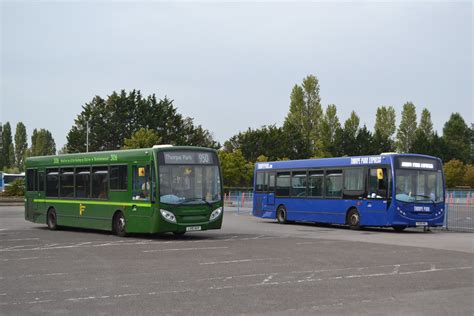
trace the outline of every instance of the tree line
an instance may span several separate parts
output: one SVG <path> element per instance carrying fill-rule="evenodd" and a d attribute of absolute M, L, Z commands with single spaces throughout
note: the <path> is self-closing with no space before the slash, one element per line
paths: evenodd
<path fill-rule="evenodd" d="M 405 102 L 401 114 L 400 123 L 396 126 L 396 113 L 393 106 L 381 106 L 376 109 L 374 126 L 372 131 L 365 124 L 361 126 L 360 118 L 354 110 L 343 123 L 337 116 L 337 105 L 329 104 L 323 109 L 320 96 L 319 82 L 316 76 L 310 74 L 299 84 L 295 84 L 291 92 L 289 110 L 282 126 L 270 125 L 255 129 L 250 128 L 233 136 L 225 143 L 220 154 L 226 186 L 251 186 L 253 163 L 260 161 L 366 155 L 375 155 L 385 152 L 416 153 L 439 157 L 445 162 L 456 160 L 463 164 L 446 164 L 446 168 L 456 168 L 457 178 L 451 178 L 451 172 L 446 173 L 447 184 L 452 187 L 463 185 L 474 187 L 472 173 L 466 172 L 464 177 L 459 177 L 459 170 L 471 170 L 473 157 L 471 142 L 474 132 L 466 123 L 459 113 L 453 113 L 444 125 L 442 137 L 434 130 L 430 110 L 423 108 L 418 121 L 416 107 L 412 102 Z"/>
<path fill-rule="evenodd" d="M 56 145 L 51 132 L 45 129 L 34 129 L 31 138 L 30 146 L 28 146 L 26 127 L 22 122 L 18 122 L 16 126 L 14 137 L 13 137 L 10 123 L 8 122 L 0 126 L 1 136 L 0 169 L 1 170 L 12 173 L 18 173 L 24 171 L 24 164 L 26 157 L 37 156 L 52 155 L 56 155 Z"/>
<path fill-rule="evenodd" d="M 155 95 L 143 96 L 140 90 L 114 92 L 107 97 L 95 96 L 83 106 L 67 136 L 67 143 L 58 153 L 86 152 L 86 134 L 89 127 L 89 151 L 98 151 L 150 147 L 155 144 L 166 144 L 200 146 L 218 149 L 226 186 L 233 187 L 251 187 L 254 162 L 262 161 L 379 154 L 385 152 L 419 153 L 440 157 L 445 163 L 446 168 L 453 168 L 455 172 L 446 169 L 447 182 L 450 186 L 467 185 L 473 186 L 471 173 L 473 156 L 471 143 L 474 133 L 459 113 L 453 113 L 444 126 L 441 136 L 434 130 L 430 110 L 423 108 L 418 120 L 416 106 L 411 102 L 404 103 L 398 127 L 395 107 L 386 105 L 376 108 L 373 130 L 362 124 L 360 118 L 354 110 L 344 122 L 339 119 L 336 105 L 330 104 L 324 107 L 321 102 L 319 81 L 315 75 L 309 75 L 299 84 L 295 84 L 291 91 L 289 109 L 282 126 L 268 125 L 255 129 L 250 128 L 231 137 L 221 146 L 214 138 L 211 132 L 194 123 L 193 119 L 180 114 L 170 98 L 158 99 Z M 0 168 L 16 168 L 23 171 L 24 157 L 42 155 L 54 155 L 57 150 L 51 132 L 44 129 L 34 130 L 29 148 L 24 124 L 18 122 L 13 143 L 10 123 L 3 124 L 2 141 L 3 145 L 0 157 Z M 455 160 L 460 163 L 447 163 Z"/>

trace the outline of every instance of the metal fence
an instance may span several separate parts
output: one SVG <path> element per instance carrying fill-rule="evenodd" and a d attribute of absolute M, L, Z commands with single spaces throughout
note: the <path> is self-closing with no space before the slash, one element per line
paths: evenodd
<path fill-rule="evenodd" d="M 253 191 L 230 191 L 224 194 L 224 204 L 228 210 L 233 210 L 239 212 L 251 212 L 253 205 Z"/>

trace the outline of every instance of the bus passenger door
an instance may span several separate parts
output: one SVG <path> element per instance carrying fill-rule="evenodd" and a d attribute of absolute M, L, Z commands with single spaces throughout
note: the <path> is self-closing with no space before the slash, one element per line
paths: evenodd
<path fill-rule="evenodd" d="M 363 225 L 372 225 L 376 226 L 381 225 L 385 225 L 387 221 L 387 210 L 389 206 L 389 197 L 390 193 L 389 186 L 389 178 L 390 174 L 388 168 L 368 168 L 366 209 L 366 213 L 365 220 L 363 219 Z"/>
<path fill-rule="evenodd" d="M 267 188 L 267 199 L 266 204 L 272 209 L 275 203 L 275 173 L 268 173 L 267 176 L 267 180 L 266 184 Z"/>

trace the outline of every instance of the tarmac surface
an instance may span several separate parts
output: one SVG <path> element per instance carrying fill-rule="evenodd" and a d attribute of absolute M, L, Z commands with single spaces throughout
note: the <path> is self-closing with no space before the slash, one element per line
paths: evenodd
<path fill-rule="evenodd" d="M 353 231 L 344 227 L 318 225 L 305 223 L 280 225 L 274 221 L 255 218 L 245 213 L 226 210 L 223 230 L 191 233 L 178 237 L 170 234 L 152 235 L 136 235 L 126 238 L 119 238 L 107 232 L 73 229 L 50 231 L 45 226 L 25 221 L 22 206 L 0 206 L 0 315 L 32 314 L 113 315 L 294 315 L 403 315 L 474 315 L 474 235 L 470 233 L 457 233 L 442 231 L 425 232 L 421 229 L 411 229 L 399 234 L 390 229 L 368 229 Z"/>

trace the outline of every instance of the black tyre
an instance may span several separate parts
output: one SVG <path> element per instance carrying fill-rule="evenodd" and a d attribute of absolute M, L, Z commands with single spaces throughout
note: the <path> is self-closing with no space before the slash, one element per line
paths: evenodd
<path fill-rule="evenodd" d="M 360 229 L 360 215 L 357 209 L 352 209 L 348 212 L 347 219 L 347 223 L 351 229 L 358 230 Z"/>
<path fill-rule="evenodd" d="M 178 236 L 182 236 L 187 232 L 183 231 L 180 231 L 178 232 L 173 232 L 174 235 Z"/>
<path fill-rule="evenodd" d="M 277 219 L 280 224 L 284 224 L 288 223 L 287 218 L 287 211 L 285 207 L 284 206 L 280 206 L 277 210 Z"/>
<path fill-rule="evenodd" d="M 127 235 L 126 230 L 126 222 L 124 216 L 122 212 L 120 212 L 116 214 L 113 221 L 113 230 L 116 235 L 120 237 L 124 237 Z"/>
<path fill-rule="evenodd" d="M 54 209 L 50 209 L 47 214 L 47 225 L 50 230 L 56 230 L 58 229 L 57 222 L 57 217 L 56 213 Z"/>
<path fill-rule="evenodd" d="M 397 232 L 401 232 L 405 230 L 406 228 L 406 226 L 393 226 L 393 229 Z"/>

